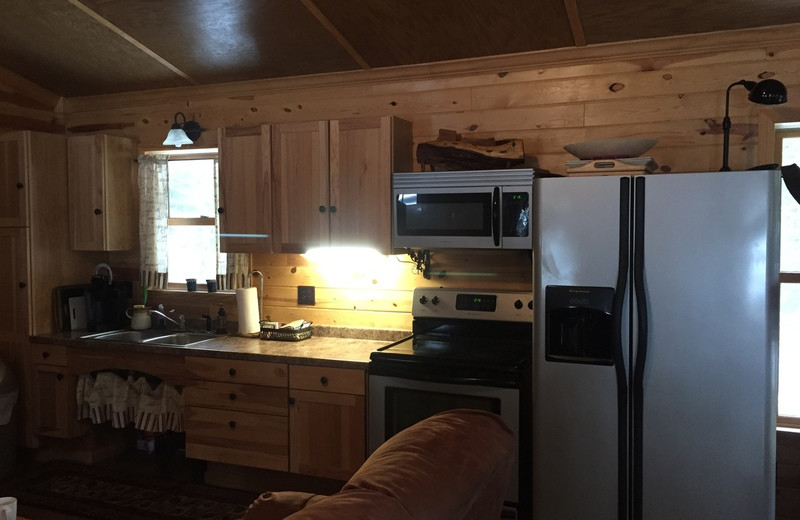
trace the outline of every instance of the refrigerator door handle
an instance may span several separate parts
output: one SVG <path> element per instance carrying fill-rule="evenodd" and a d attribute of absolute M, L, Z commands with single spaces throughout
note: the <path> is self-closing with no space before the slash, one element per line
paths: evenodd
<path fill-rule="evenodd" d="M 631 444 L 633 461 L 632 496 L 632 520 L 641 520 L 643 508 L 642 504 L 643 480 L 643 404 L 644 390 L 643 377 L 647 359 L 648 337 L 648 310 L 646 302 L 644 275 L 645 215 L 645 177 L 635 177 L 634 198 L 635 204 L 634 208 L 633 267 L 632 271 L 636 313 L 636 340 L 635 359 L 633 363 L 632 390 L 632 440 Z"/>
<path fill-rule="evenodd" d="M 613 310 L 613 345 L 617 395 L 617 416 L 618 422 L 617 433 L 618 473 L 618 520 L 628 520 L 629 502 L 629 452 L 628 379 L 624 353 L 622 332 L 624 301 L 628 284 L 630 255 L 630 239 L 631 197 L 630 178 L 623 176 L 620 180 L 619 225 L 619 243 L 618 270 Z"/>

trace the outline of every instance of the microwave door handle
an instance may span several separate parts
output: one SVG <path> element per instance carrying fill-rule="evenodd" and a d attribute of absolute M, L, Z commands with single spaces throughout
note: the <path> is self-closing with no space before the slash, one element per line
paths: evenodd
<path fill-rule="evenodd" d="M 500 205 L 500 187 L 494 187 L 492 197 L 492 220 L 491 224 L 492 228 L 492 234 L 495 247 L 499 247 L 501 238 Z"/>

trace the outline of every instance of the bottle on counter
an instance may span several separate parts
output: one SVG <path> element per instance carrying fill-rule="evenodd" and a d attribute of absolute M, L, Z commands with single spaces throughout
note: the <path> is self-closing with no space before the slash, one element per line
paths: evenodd
<path fill-rule="evenodd" d="M 227 314 L 222 304 L 219 304 L 219 308 L 217 314 L 217 325 L 216 334 L 228 334 L 227 327 Z"/>

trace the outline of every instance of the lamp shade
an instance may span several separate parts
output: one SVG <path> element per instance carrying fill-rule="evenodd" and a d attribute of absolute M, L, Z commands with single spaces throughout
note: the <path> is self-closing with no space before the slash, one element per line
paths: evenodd
<path fill-rule="evenodd" d="M 178 148 L 185 144 L 192 144 L 193 142 L 187 135 L 185 131 L 178 125 L 174 124 L 171 128 L 166 138 L 162 144 L 165 145 L 170 145 L 174 146 Z"/>
<path fill-rule="evenodd" d="M 758 104 L 769 105 L 782 104 L 787 101 L 787 90 L 784 84 L 777 80 L 773 79 L 766 79 L 757 83 L 750 91 L 748 98 L 750 101 Z"/>

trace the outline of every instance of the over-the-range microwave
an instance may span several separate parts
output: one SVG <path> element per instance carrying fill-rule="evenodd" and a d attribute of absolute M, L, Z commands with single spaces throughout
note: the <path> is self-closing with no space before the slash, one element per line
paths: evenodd
<path fill-rule="evenodd" d="M 453 248 L 497 249 L 532 249 L 531 210 L 534 169 L 510 169 L 505 170 L 450 171 L 399 173 L 393 174 L 393 246 L 394 250 L 406 248 L 432 249 Z"/>

